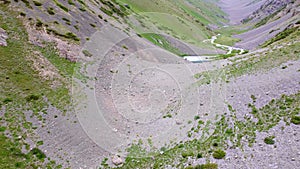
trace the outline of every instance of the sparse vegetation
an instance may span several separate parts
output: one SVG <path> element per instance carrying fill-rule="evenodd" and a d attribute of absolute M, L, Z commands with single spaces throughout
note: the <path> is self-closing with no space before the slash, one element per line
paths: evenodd
<path fill-rule="evenodd" d="M 37 6 L 42 6 L 42 3 L 38 1 L 34 0 L 33 1 L 34 5 Z"/>
<path fill-rule="evenodd" d="M 285 30 L 279 33 L 273 38 L 266 42 L 262 45 L 260 46 L 264 47 L 268 46 L 280 40 L 284 39 L 290 35 L 291 34 L 295 32 L 299 37 L 300 33 L 299 26 L 295 26 L 295 27 L 285 29 Z"/>
<path fill-rule="evenodd" d="M 55 15 L 54 9 L 50 7 L 50 8 L 47 9 L 47 12 L 51 15 Z"/>
<path fill-rule="evenodd" d="M 183 56 L 185 54 L 183 53 L 179 50 L 179 49 L 175 47 L 161 35 L 156 34 L 152 33 L 144 33 L 146 34 L 141 34 L 141 36 L 145 38 L 154 44 L 163 48 L 179 56 Z"/>
<path fill-rule="evenodd" d="M 133 33 L 148 40 L 159 47 L 163 48 L 179 56 L 185 56 L 188 50 L 178 45 L 179 41 L 170 40 L 167 36 L 196 45 L 195 49 L 206 49 L 213 50 L 213 46 L 201 42 L 217 32 L 226 31 L 216 42 L 232 46 L 238 39 L 232 38 L 231 34 L 243 32 L 242 27 L 230 28 L 217 28 L 226 24 L 225 16 L 215 4 L 208 10 L 206 5 L 211 3 L 194 0 L 180 1 L 173 3 L 166 1 L 126 0 L 104 0 L 88 2 L 82 0 L 54 1 L 45 3 L 39 0 L 23 0 L 22 8 L 36 9 L 50 15 L 34 16 L 32 10 L 19 10 L 15 13 L 4 4 L 0 6 L 0 26 L 8 33 L 7 46 L 0 46 L 0 59 L 1 63 L 0 82 L 0 168 L 62 168 L 64 165 L 56 165 L 43 151 L 49 144 L 41 139 L 46 137 L 35 137 L 36 132 L 42 127 L 47 130 L 41 134 L 53 133 L 45 125 L 49 124 L 47 120 L 65 120 L 64 113 L 68 111 L 71 100 L 69 93 L 70 79 L 77 75 L 75 70 L 80 64 L 59 56 L 55 43 L 43 42 L 29 43 L 33 38 L 29 37 L 22 21 L 29 21 L 29 26 L 40 31 L 46 29 L 49 34 L 55 35 L 62 40 L 71 43 L 79 44 L 81 38 L 89 40 L 93 31 L 101 30 L 100 26 L 114 18 L 118 22 L 122 24 L 122 30 L 129 35 Z M 284 122 L 286 126 L 294 127 L 300 124 L 299 108 L 300 93 L 289 95 L 283 95 L 279 98 L 274 99 L 264 106 L 259 103 L 266 96 L 255 93 L 249 103 L 241 103 L 249 112 L 240 112 L 240 107 L 233 103 L 234 107 L 229 104 L 234 98 L 223 101 L 226 107 L 220 112 L 218 108 L 215 112 L 197 111 L 187 119 L 177 119 L 177 111 L 173 108 L 163 113 L 160 120 L 173 123 L 180 129 L 188 130 L 183 133 L 185 141 L 176 138 L 162 147 L 152 145 L 152 138 L 147 139 L 150 146 L 143 143 L 142 139 L 131 144 L 127 151 L 128 155 L 118 168 L 166 168 L 217 169 L 218 165 L 214 163 L 209 163 L 212 158 L 219 159 L 225 159 L 227 149 L 236 149 L 243 150 L 244 146 L 252 146 L 258 141 L 255 135 L 259 132 L 267 133 L 270 129 Z M 235 77 L 268 70 L 275 68 L 286 73 L 295 67 L 286 61 L 299 60 L 299 30 L 291 26 L 263 45 L 268 46 L 269 51 L 256 53 L 251 51 L 249 55 L 235 57 L 231 63 L 219 65 L 223 68 L 213 67 L 206 71 L 193 76 L 200 81 L 196 85 L 209 85 L 218 82 L 222 85 L 231 85 Z M 111 52 L 116 56 L 109 59 L 114 59 L 126 55 L 137 47 L 130 44 L 120 45 L 114 49 L 120 50 Z M 136 22 L 140 22 L 142 29 L 132 27 L 126 17 L 129 12 L 137 14 Z M 107 63 L 108 69 L 104 69 L 107 76 L 123 75 L 113 64 Z M 48 78 L 35 67 L 46 63 L 49 68 L 42 65 L 54 77 Z M 126 74 L 133 76 L 137 67 L 133 63 L 127 65 Z M 233 50 L 231 54 L 219 55 L 218 59 L 226 59 L 236 55 L 242 51 Z M 275 136 L 268 136 L 263 140 L 266 144 L 275 146 Z M 205 161 L 208 163 L 193 166 L 189 163 L 194 160 Z M 109 169 L 108 158 L 104 158 L 100 166 Z M 90 6 L 95 5 L 105 14 L 106 19 Z M 35 63 L 34 53 L 41 59 L 45 59 L 45 63 Z M 94 56 L 87 50 L 81 50 L 82 54 L 86 57 Z M 67 116 L 67 120 L 73 125 L 80 122 Z M 56 110 L 53 114 L 48 112 L 48 106 Z M 145 33 L 139 34 L 138 32 L 153 32 L 154 29 L 161 33 Z M 268 22 L 268 18 L 264 18 L 258 25 Z M 98 77 L 87 77 L 93 80 L 103 80 Z M 32 140 L 30 145 L 26 142 L 29 135 Z M 87 15 L 79 19 L 75 14 Z M 20 11 L 30 11 L 27 18 L 25 13 Z M 204 70 L 195 65 L 195 70 Z M 202 86 L 208 89 L 216 89 L 209 86 Z M 216 117 L 211 117 L 213 113 L 219 113 Z M 28 122 L 28 118 L 32 118 L 34 122 Z M 88 82 L 87 87 L 94 89 Z M 173 66 L 182 66 L 179 60 L 178 64 Z M 145 17 L 138 14 L 145 12 Z M 63 157 L 58 157 L 65 164 Z M 131 130 L 127 132 L 132 134 L 135 130 Z M 95 60 L 92 57 L 84 60 Z M 110 100 L 104 103 L 110 105 Z M 115 120 L 116 124 L 122 121 Z M 109 90 L 103 85 L 104 90 Z M 246 50 L 243 54 L 250 52 Z"/>
<path fill-rule="evenodd" d="M 213 152 L 213 157 L 216 159 L 222 159 L 226 156 L 226 152 L 220 149 L 216 150 Z"/>
<path fill-rule="evenodd" d="M 82 53 L 87 57 L 92 57 L 92 54 L 87 50 L 83 50 Z"/>
<path fill-rule="evenodd" d="M 60 3 L 56 0 L 54 0 L 55 4 L 64 11 L 67 12 L 69 12 L 69 9 L 62 4 Z"/>
<path fill-rule="evenodd" d="M 275 144 L 274 137 L 275 136 L 268 136 L 270 137 L 266 137 L 264 140 L 265 143 L 271 145 Z"/>
<path fill-rule="evenodd" d="M 206 163 L 208 164 L 204 164 L 193 166 L 189 166 L 184 169 L 218 169 L 218 165 L 215 163 Z"/>
<path fill-rule="evenodd" d="M 297 115 L 293 116 L 292 115 L 291 122 L 292 123 L 296 125 L 299 125 L 300 123 L 300 116 L 295 116 Z"/>
<path fill-rule="evenodd" d="M 28 135 L 33 135 L 33 131 L 37 128 L 28 122 L 24 113 L 29 110 L 32 111 L 32 115 L 43 124 L 44 122 L 39 112 L 44 112 L 44 108 L 50 103 L 63 113 L 68 103 L 70 103 L 69 91 L 64 85 L 53 88 L 50 81 L 45 80 L 39 75 L 37 71 L 33 69 L 32 62 L 27 58 L 37 51 L 45 50 L 44 48 L 35 46 L 28 42 L 28 36 L 23 24 L 21 18 L 16 18 L 19 14 L 10 10 L 6 5 L 0 5 L 0 9 L 3 13 L 0 17 L 0 22 L 1 28 L 5 29 L 8 33 L 9 38 L 7 47 L 0 46 L 0 51 L 1 69 L 6 71 L 0 72 L 0 77 L 4 77 L 0 81 L 0 100 L 6 107 L 0 119 L 1 130 L 5 129 L 5 133 L 9 133 L 10 137 L 7 137 L 0 132 L 0 168 L 47 168 L 47 166 L 54 168 L 57 165 L 45 161 L 46 156 L 42 151 L 37 148 L 33 148 L 30 152 L 26 154 L 21 151 L 22 147 L 26 147 L 29 151 L 30 147 L 25 141 Z M 48 53 L 57 58 L 60 58 L 55 50 L 50 45 L 46 45 L 48 49 L 51 47 L 52 51 Z M 58 83 L 65 84 L 64 80 Z M 42 140 L 37 140 L 40 145 Z M 40 98 L 47 98 L 47 100 Z M 6 124 L 4 128 L 3 124 Z"/>

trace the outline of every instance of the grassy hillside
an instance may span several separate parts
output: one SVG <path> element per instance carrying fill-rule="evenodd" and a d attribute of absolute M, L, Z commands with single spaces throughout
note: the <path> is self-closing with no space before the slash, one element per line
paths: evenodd
<path fill-rule="evenodd" d="M 44 48 L 35 46 L 29 43 L 26 29 L 24 28 L 22 19 L 17 19 L 18 13 L 13 12 L 5 5 L 1 5 L 0 9 L 3 15 L 0 15 L 0 25 L 8 34 L 7 47 L 0 46 L 0 67 L 2 71 L 0 73 L 0 106 L 2 107 L 0 121 L 0 168 L 34 168 L 50 166 L 55 167 L 55 162 L 51 162 L 50 157 L 47 161 L 45 154 L 37 147 L 43 143 L 38 140 L 33 139 L 34 143 L 31 146 L 24 141 L 34 133 L 37 128 L 26 117 L 30 116 L 37 119 L 42 124 L 46 121 L 43 117 L 46 112 L 45 108 L 50 104 L 58 108 L 63 112 L 68 104 L 70 103 L 69 90 L 66 86 L 66 81 L 59 78 L 59 76 L 64 77 L 70 77 L 75 64 L 59 56 L 54 48 L 49 44 Z M 58 76 L 50 79 L 40 74 L 44 70 L 50 71 L 57 70 Z M 49 60 L 45 66 L 34 54 L 39 53 L 44 54 L 41 59 Z M 41 65 L 41 67 L 36 67 L 33 65 Z M 57 85 L 52 84 L 57 81 Z M 20 150 L 25 148 L 25 152 Z M 50 68 L 55 67 L 55 69 Z"/>
<path fill-rule="evenodd" d="M 222 17 L 225 15 L 215 4 L 211 3 L 204 3 L 203 1 L 183 0 L 164 0 L 166 1 L 158 0 L 153 1 L 141 0 L 118 0 L 117 2 L 120 4 L 127 5 L 131 9 L 133 13 L 137 15 L 136 19 L 141 23 L 140 25 L 132 24 L 135 30 L 141 33 L 147 32 L 145 33 L 167 34 L 189 43 L 194 44 L 200 47 L 209 47 L 201 41 L 207 39 L 214 34 L 212 30 L 208 27 L 211 24 L 225 22 L 227 21 Z M 208 10 L 207 8 L 209 5 L 214 10 Z"/>

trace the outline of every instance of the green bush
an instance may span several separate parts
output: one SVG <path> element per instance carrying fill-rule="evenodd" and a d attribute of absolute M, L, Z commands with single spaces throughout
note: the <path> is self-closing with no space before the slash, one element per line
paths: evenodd
<path fill-rule="evenodd" d="M 76 35 L 71 32 L 69 32 L 65 34 L 64 37 L 70 39 L 72 39 L 76 41 L 80 41 L 80 40 Z"/>
<path fill-rule="evenodd" d="M 262 47 L 265 47 L 272 44 L 273 43 L 286 38 L 287 36 L 294 32 L 299 31 L 298 28 L 299 27 L 295 27 L 291 28 L 287 28 L 283 31 L 279 33 L 273 38 L 263 44 Z"/>
<path fill-rule="evenodd" d="M 31 9 L 32 9 L 32 8 L 28 0 L 21 0 L 26 6 L 27 7 Z"/>
<path fill-rule="evenodd" d="M 69 12 L 69 9 L 62 4 L 57 1 L 58 0 L 54 0 L 55 4 L 60 8 L 66 12 Z"/>
<path fill-rule="evenodd" d="M 186 157 L 194 156 L 194 153 L 191 151 L 184 151 L 186 152 L 182 152 L 182 154 L 181 154 L 183 158 L 188 158 Z"/>
<path fill-rule="evenodd" d="M 37 148 L 34 148 L 29 152 L 34 155 L 39 159 L 45 159 L 46 157 L 46 156 L 41 150 Z"/>
<path fill-rule="evenodd" d="M 30 95 L 26 97 L 26 101 L 29 101 L 27 102 L 37 100 L 39 99 L 39 96 L 35 95 L 31 94 L 33 95 Z"/>
<path fill-rule="evenodd" d="M 265 143 L 271 145 L 275 144 L 275 141 L 273 140 L 274 138 L 274 136 L 268 136 L 270 137 L 266 137 L 264 140 Z"/>
<path fill-rule="evenodd" d="M 184 169 L 218 169 L 218 165 L 215 163 L 206 163 L 208 164 L 204 164 L 193 166 L 189 166 Z"/>
<path fill-rule="evenodd" d="M 68 0 L 68 4 L 70 5 L 74 5 L 75 7 L 75 3 L 71 0 Z"/>
<path fill-rule="evenodd" d="M 41 22 L 38 18 L 36 21 L 36 27 L 40 27 L 39 28 L 43 26 L 42 20 Z"/>
<path fill-rule="evenodd" d="M 42 3 L 34 0 L 33 2 L 35 6 L 42 6 Z"/>
<path fill-rule="evenodd" d="M 87 57 L 92 57 L 92 54 L 87 50 L 83 50 L 82 53 Z"/>
<path fill-rule="evenodd" d="M 291 119 L 291 123 L 298 125 L 300 124 L 300 116 L 293 116 Z"/>
<path fill-rule="evenodd" d="M 202 153 L 198 153 L 197 156 L 197 158 L 202 158 L 203 157 Z"/>
<path fill-rule="evenodd" d="M 100 7 L 100 10 L 106 14 L 106 15 L 111 16 L 113 15 L 113 12 L 103 7 Z"/>
<path fill-rule="evenodd" d="M 215 150 L 213 154 L 213 157 L 216 159 L 221 159 L 225 157 L 226 156 L 226 152 L 220 149 L 216 150 Z"/>
<path fill-rule="evenodd" d="M 13 101 L 11 98 L 5 98 L 3 101 L 4 104 L 6 104 Z"/>
<path fill-rule="evenodd" d="M 47 8 L 47 12 L 51 15 L 55 15 L 55 13 L 53 8 L 49 8 L 48 10 Z"/>
<path fill-rule="evenodd" d="M 6 127 L 4 126 L 0 126 L 0 132 L 4 132 L 6 129 Z"/>

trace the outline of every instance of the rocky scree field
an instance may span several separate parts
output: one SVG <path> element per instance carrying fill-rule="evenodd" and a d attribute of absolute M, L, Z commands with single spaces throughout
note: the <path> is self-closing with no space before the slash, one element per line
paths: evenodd
<path fill-rule="evenodd" d="M 153 1 L 141 0 L 67 0 L 5 0 L 0 2 L 0 67 L 0 168 L 295 168 L 299 167 L 300 145 L 299 137 L 300 113 L 299 92 L 300 88 L 299 35 L 299 1 L 255 0 L 250 1 L 226 0 L 213 1 L 199 0 L 157 0 Z M 183 59 L 184 56 L 194 56 L 213 58 L 208 62 L 193 63 Z M 244 48 L 244 52 L 231 50 L 231 53 L 215 44 Z M 217 36 L 215 43 L 209 43 L 212 36 Z"/>

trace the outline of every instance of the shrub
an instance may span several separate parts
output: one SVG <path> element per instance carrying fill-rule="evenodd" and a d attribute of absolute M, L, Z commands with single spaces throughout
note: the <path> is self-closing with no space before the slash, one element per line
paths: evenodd
<path fill-rule="evenodd" d="M 30 4 L 28 0 L 21 0 L 26 6 L 27 7 L 31 9 L 33 8 L 31 7 Z"/>
<path fill-rule="evenodd" d="M 75 5 L 75 4 L 72 0 L 68 0 L 68 4 L 71 5 Z"/>
<path fill-rule="evenodd" d="M 20 16 L 25 17 L 26 15 L 26 13 L 22 12 L 20 12 Z"/>
<path fill-rule="evenodd" d="M 78 9 L 83 12 L 87 11 L 86 10 L 85 8 L 81 7 Z"/>
<path fill-rule="evenodd" d="M 5 98 L 3 101 L 4 104 L 6 104 L 13 101 L 11 98 Z"/>
<path fill-rule="evenodd" d="M 101 7 L 100 6 L 100 10 L 106 14 L 106 15 L 111 16 L 112 16 L 113 12 L 109 10 L 105 9 L 107 8 Z"/>
<path fill-rule="evenodd" d="M 45 159 L 46 157 L 46 156 L 41 150 L 37 148 L 33 148 L 30 152 L 31 153 L 37 157 L 39 159 Z"/>
<path fill-rule="evenodd" d="M 62 36 L 69 39 L 72 39 L 76 41 L 80 41 L 80 40 L 76 35 L 71 32 L 69 32 L 64 35 Z"/>
<path fill-rule="evenodd" d="M 34 0 L 33 2 L 35 6 L 42 6 L 42 3 Z"/>
<path fill-rule="evenodd" d="M 194 120 L 196 120 L 200 119 L 200 116 L 196 115 L 195 117 L 194 115 Z"/>
<path fill-rule="evenodd" d="M 38 100 L 39 98 L 39 96 L 35 95 L 32 94 L 32 95 L 27 96 L 26 99 L 28 102 L 31 101 Z"/>
<path fill-rule="evenodd" d="M 291 119 L 291 123 L 298 125 L 300 124 L 300 116 L 293 116 Z"/>
<path fill-rule="evenodd" d="M 218 165 L 215 163 L 206 163 L 208 164 L 204 164 L 193 166 L 189 166 L 184 169 L 218 169 Z"/>
<path fill-rule="evenodd" d="M 216 150 L 215 150 L 213 154 L 213 157 L 216 159 L 221 159 L 225 157 L 226 156 L 226 152 L 220 149 Z"/>
<path fill-rule="evenodd" d="M 92 57 L 92 54 L 87 50 L 83 50 L 82 53 L 87 57 Z"/>
<path fill-rule="evenodd" d="M 186 152 L 182 152 L 182 154 L 181 154 L 183 158 L 188 158 L 186 157 L 194 156 L 194 153 L 191 151 L 184 151 Z"/>
<path fill-rule="evenodd" d="M 0 126 L 0 132 L 4 132 L 6 129 L 6 127 L 4 126 Z"/>
<path fill-rule="evenodd" d="M 38 18 L 36 22 L 36 27 L 40 27 L 39 28 L 43 26 L 43 24 Z"/>
<path fill-rule="evenodd" d="M 96 25 L 92 23 L 90 23 L 90 26 L 94 28 L 96 27 Z"/>
<path fill-rule="evenodd" d="M 53 15 L 55 15 L 54 9 L 52 8 L 48 8 L 50 9 L 47 9 L 48 14 Z"/>
<path fill-rule="evenodd" d="M 273 140 L 274 138 L 274 136 L 268 136 L 270 137 L 266 137 L 264 140 L 265 143 L 271 145 L 275 144 L 275 141 Z"/>
<path fill-rule="evenodd" d="M 203 157 L 202 153 L 198 153 L 197 156 L 197 158 L 202 158 Z"/>
<path fill-rule="evenodd" d="M 43 145 L 44 144 L 43 141 L 37 141 L 37 145 Z"/>
<path fill-rule="evenodd" d="M 66 12 L 69 12 L 69 9 L 62 4 L 60 3 L 56 0 L 54 1 L 57 6 Z"/>

